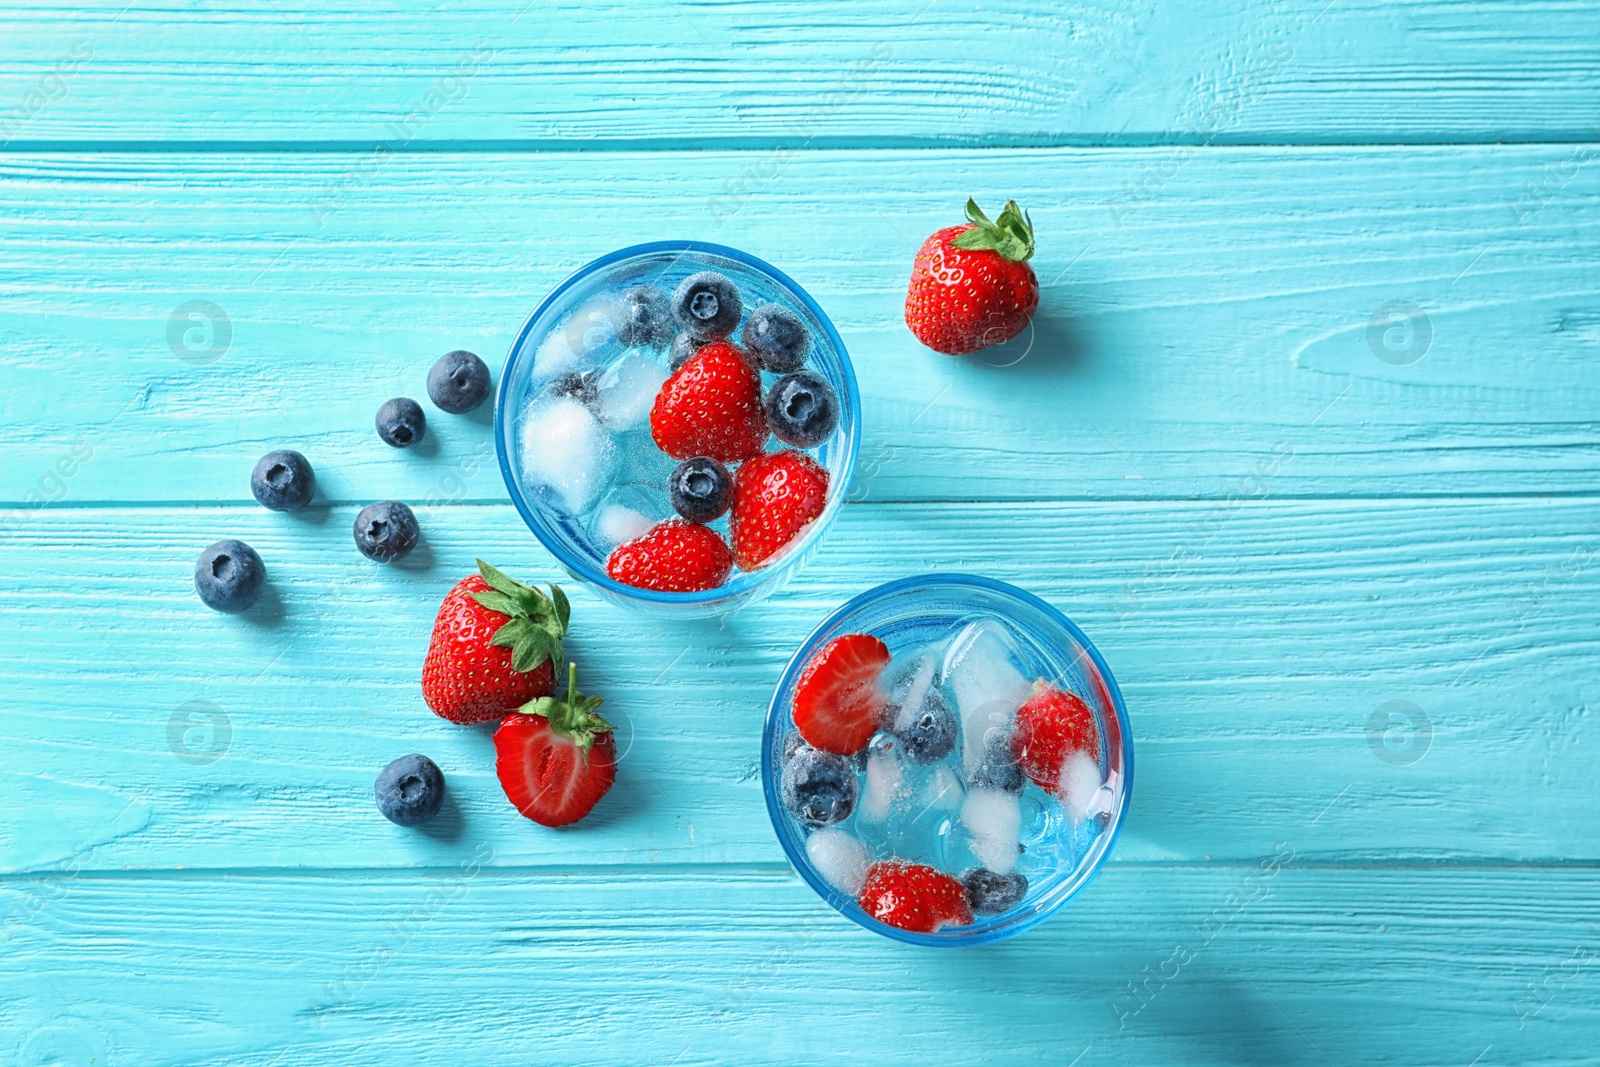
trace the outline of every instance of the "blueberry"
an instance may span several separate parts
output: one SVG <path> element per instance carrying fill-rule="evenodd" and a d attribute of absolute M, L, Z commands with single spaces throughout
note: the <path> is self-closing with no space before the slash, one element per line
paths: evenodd
<path fill-rule="evenodd" d="M 1003 913 L 1020 903 L 1026 894 L 1028 887 L 1027 879 L 1022 873 L 999 874 L 985 868 L 973 868 L 962 874 L 960 880 L 966 888 L 969 906 L 973 913 L 979 915 L 991 915 Z"/>
<path fill-rule="evenodd" d="M 474 353 L 463 350 L 455 350 L 440 358 L 430 370 L 427 379 L 427 390 L 431 400 L 439 409 L 452 414 L 463 414 L 478 408 L 490 393 L 490 373 L 486 364 Z"/>
<path fill-rule="evenodd" d="M 305 456 L 293 450 L 276 450 L 263 456 L 252 470 L 251 490 L 258 502 L 274 511 L 298 511 L 311 500 L 316 482 L 313 470 Z"/>
<path fill-rule="evenodd" d="M 983 755 L 978 767 L 971 776 L 971 784 L 976 787 L 997 789 L 1010 793 L 1021 793 L 1026 785 L 1026 779 L 1013 754 L 1007 732 L 997 727 L 986 732 Z"/>
<path fill-rule="evenodd" d="M 810 747 L 798 731 L 791 731 L 784 738 L 781 753 L 781 762 L 785 764 L 799 751 Z"/>
<path fill-rule="evenodd" d="M 265 568 L 259 554 L 244 542 L 234 539 L 226 539 L 213 544 L 202 552 L 195 567 L 194 582 L 197 594 L 209 608 L 227 613 L 243 612 L 253 605 L 259 596 L 265 580 Z"/>
<path fill-rule="evenodd" d="M 675 372 L 693 356 L 697 353 L 703 342 L 687 331 L 677 333 L 672 342 L 669 355 L 669 370 Z"/>
<path fill-rule="evenodd" d="M 726 467 L 715 459 L 701 457 L 687 460 L 679 464 L 669 476 L 669 493 L 672 506 L 680 516 L 691 522 L 708 523 L 724 514 L 731 504 L 733 480 Z"/>
<path fill-rule="evenodd" d="M 813 828 L 839 823 L 852 813 L 857 799 L 857 783 L 855 775 L 843 759 L 836 755 L 809 748 L 802 748 L 785 764 L 781 780 L 781 793 L 785 806 L 797 819 Z"/>
<path fill-rule="evenodd" d="M 550 395 L 558 397 L 569 397 L 578 401 L 588 407 L 593 408 L 599 399 L 598 377 L 593 370 L 570 372 L 556 379 L 549 387 Z"/>
<path fill-rule="evenodd" d="M 673 313 L 687 331 L 702 339 L 725 338 L 738 324 L 742 314 L 742 303 L 737 289 L 729 278 L 715 271 L 703 271 L 687 277 L 678 287 L 673 298 Z"/>
<path fill-rule="evenodd" d="M 402 397 L 389 399 L 379 409 L 375 421 L 378 434 L 385 443 L 398 448 L 408 447 L 422 439 L 425 431 L 425 415 L 420 405 L 414 400 Z"/>
<path fill-rule="evenodd" d="M 741 332 L 742 341 L 762 369 L 780 374 L 798 370 L 804 363 L 811 346 L 810 336 L 799 316 L 781 305 L 767 304 L 752 311 Z"/>
<path fill-rule="evenodd" d="M 401 757 L 388 764 L 377 777 L 374 790 L 377 805 L 381 813 L 392 822 L 400 826 L 413 827 L 427 822 L 438 812 L 444 797 L 445 781 L 439 767 L 428 757 L 414 754 Z"/>
<path fill-rule="evenodd" d="M 414 513 L 404 502 L 382 501 L 363 508 L 356 518 L 353 530 L 356 546 L 363 555 L 380 562 L 393 562 L 406 556 L 415 546 L 419 538 L 419 528 Z"/>
<path fill-rule="evenodd" d="M 652 285 L 630 287 L 622 295 L 621 322 L 617 337 L 623 345 L 656 348 L 664 346 L 672 336 L 675 328 L 670 300 L 664 291 Z"/>
<path fill-rule="evenodd" d="M 908 759 L 917 764 L 933 763 L 949 755 L 954 749 L 957 739 L 958 726 L 955 714 L 941 693 L 935 689 L 928 689 L 919 709 L 904 709 L 896 716 L 894 733 Z"/>
<path fill-rule="evenodd" d="M 799 371 L 784 376 L 775 382 L 764 401 L 767 424 L 774 435 L 787 444 L 799 448 L 810 448 L 819 444 L 833 433 L 839 422 L 839 406 L 833 388 L 818 375 L 809 371 Z"/>

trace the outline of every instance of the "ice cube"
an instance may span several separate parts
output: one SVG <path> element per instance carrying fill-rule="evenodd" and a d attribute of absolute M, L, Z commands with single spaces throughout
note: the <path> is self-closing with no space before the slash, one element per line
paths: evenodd
<path fill-rule="evenodd" d="M 553 378 L 577 367 L 580 361 L 578 353 L 574 352 L 568 341 L 566 331 L 562 329 L 556 329 L 549 332 L 540 343 L 534 354 L 534 376 L 547 379 Z"/>
<path fill-rule="evenodd" d="M 962 804 L 964 791 L 961 780 L 951 768 L 943 763 L 935 766 L 924 782 L 919 801 L 925 811 L 940 812 L 953 812 Z"/>
<path fill-rule="evenodd" d="M 932 657 L 925 655 L 907 664 L 903 672 L 896 678 L 891 690 L 891 699 L 898 707 L 894 723 L 895 732 L 905 731 L 915 719 L 923 704 L 933 682 L 936 666 Z"/>
<path fill-rule="evenodd" d="M 1062 770 L 1057 792 L 1075 823 L 1080 823 L 1090 815 L 1097 813 L 1101 805 L 1102 780 L 1099 763 L 1085 752 L 1077 751 L 1067 758 Z"/>
<path fill-rule="evenodd" d="M 649 413 L 667 373 L 658 363 L 637 351 L 630 351 L 608 369 L 599 380 L 598 417 L 609 429 L 620 431 L 630 429 L 640 423 Z"/>
<path fill-rule="evenodd" d="M 860 817 L 869 824 L 883 824 L 893 815 L 900 814 L 910 796 L 904 767 L 892 735 L 878 735 L 871 744 L 867 761 L 864 793 L 860 807 Z"/>
<path fill-rule="evenodd" d="M 858 895 L 865 881 L 870 859 L 867 849 L 861 842 L 847 832 L 836 827 L 828 827 L 814 831 L 806 841 L 807 856 L 822 878 L 836 889 L 852 897 Z"/>
<path fill-rule="evenodd" d="M 968 793 L 962 805 L 959 820 L 968 835 L 970 849 L 983 866 L 999 874 L 1009 873 L 1015 868 L 1020 849 L 1021 815 L 1018 799 L 1015 795 L 1000 790 L 976 789 Z"/>
<path fill-rule="evenodd" d="M 652 487 L 636 485 L 622 485 L 601 498 L 594 523 L 594 536 L 604 545 L 616 545 L 636 538 L 667 516 L 662 493 Z"/>
<path fill-rule="evenodd" d="M 970 777 L 982 762 L 986 735 L 992 728 L 1009 731 L 1016 712 L 1027 698 L 1032 683 L 1019 669 L 1021 659 L 1015 643 L 1004 627 L 994 620 L 985 619 L 971 623 L 952 640 L 941 665 L 941 679 L 955 698 L 962 726 L 962 755 L 964 771 Z"/>
<path fill-rule="evenodd" d="M 643 536 L 655 523 L 647 516 L 622 504 L 603 505 L 596 519 L 596 533 L 603 542 L 615 546 Z"/>
<path fill-rule="evenodd" d="M 581 513 L 608 488 L 617 463 L 617 450 L 611 437 L 582 403 L 570 397 L 537 399 L 525 409 L 522 419 L 521 462 L 523 477 L 553 489 L 563 505 L 573 513 Z"/>

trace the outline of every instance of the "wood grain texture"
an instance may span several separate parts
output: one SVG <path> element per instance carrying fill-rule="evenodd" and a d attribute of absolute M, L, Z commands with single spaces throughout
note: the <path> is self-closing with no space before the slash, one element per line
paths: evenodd
<path fill-rule="evenodd" d="M 1593 863 L 1599 805 L 1585 753 L 1599 741 L 1594 721 L 1599 501 L 1544 500 L 989 505 L 850 505 L 811 565 L 780 596 L 717 625 L 645 622 L 576 588 L 571 653 L 623 728 L 622 782 L 579 832 L 549 832 L 519 819 L 499 793 L 487 731 L 449 726 L 423 707 L 417 682 L 436 603 L 478 554 L 526 578 L 553 577 L 554 565 L 509 507 L 448 506 L 423 515 L 424 546 L 404 564 L 385 568 L 359 558 L 349 540 L 353 508 L 320 509 L 300 520 L 252 508 L 41 511 L 0 547 L 0 671 L 0 737 L 11 756 L 0 828 L 8 870 L 440 866 L 466 837 L 492 840 L 497 864 L 551 866 L 782 863 L 762 802 L 756 737 L 774 684 L 799 641 L 836 606 L 878 580 L 931 570 L 960 570 L 1017 582 L 1061 606 L 1097 643 L 1123 685 L 1137 741 L 1136 800 L 1115 862 L 1249 861 L 1287 836 L 1315 863 Z M 374 812 L 371 779 L 390 758 L 420 749 L 444 766 L 454 802 L 433 833 L 398 832 Z M 245 617 L 207 612 L 190 588 L 194 556 L 221 535 L 243 536 L 264 555 L 270 593 Z M 1378 754 L 1390 722 L 1371 717 L 1392 701 L 1410 702 L 1413 746 L 1388 762 Z M 210 701 L 229 719 L 226 739 L 190 720 L 189 701 Z M 886 564 L 883 544 L 916 546 Z"/>
<path fill-rule="evenodd" d="M 437 7 L 416 3 L 130 4 L 9 4 L 0 10 L 0 32 L 9 43 L 4 104 L 19 107 L 0 135 L 16 146 L 133 141 L 164 149 L 175 143 L 303 142 L 529 146 L 885 146 L 956 142 L 1001 145 L 1084 143 L 1329 143 L 1593 140 L 1600 79 L 1600 13 L 1578 0 L 1392 4 L 1369 0 L 1254 0 L 1211 12 L 1174 2 L 1048 5 L 1024 0 L 895 0 L 871 3 L 693 0 L 665 5 L 632 0 L 556 4 L 501 0 Z"/>
<path fill-rule="evenodd" d="M 1247 868 L 1109 869 L 1052 921 L 1014 941 L 978 949 L 919 951 L 870 934 L 838 918 L 789 872 L 689 871 L 534 875 L 487 872 L 472 866 L 488 846 L 463 842 L 452 870 L 402 878 L 354 872 L 67 878 L 6 886 L 0 899 L 32 915 L 7 941 L 0 1031 L 18 1038 L 19 1064 L 135 1063 L 148 1067 L 314 1067 L 331 1062 L 455 1065 L 464 1055 L 483 1065 L 932 1063 L 1020 1060 L 1052 1064 L 1384 1064 L 1461 1067 L 1493 1046 L 1494 1063 L 1574 1065 L 1590 1062 L 1588 1047 L 1572 1040 L 1600 1022 L 1593 913 L 1600 882 L 1595 871 L 1365 871 L 1307 867 L 1289 839 Z"/>
<path fill-rule="evenodd" d="M 7 384 L 0 411 L 10 461 L 0 472 L 0 502 L 248 501 L 247 473 L 259 454 L 292 441 L 318 464 L 327 500 L 503 501 L 498 472 L 484 468 L 486 421 L 434 417 L 434 443 L 412 456 L 380 446 L 370 422 L 387 396 L 421 393 L 426 367 L 443 351 L 468 346 L 499 364 L 527 313 L 566 273 L 617 245 L 676 236 L 713 239 L 751 250 L 790 272 L 828 309 L 853 352 L 864 399 L 861 495 L 880 500 L 1226 497 L 1252 491 L 1269 467 L 1272 495 L 1367 496 L 1590 491 L 1600 473 L 1600 378 L 1600 188 L 1585 168 L 1546 199 L 1527 201 L 1525 189 L 1572 163 L 1573 146 L 1452 148 L 1156 149 L 798 153 L 734 200 L 722 184 L 762 155 L 714 152 L 516 155 L 422 154 L 375 162 L 365 155 L 23 156 L 0 161 L 0 276 L 6 296 Z M 1033 333 L 985 356 L 950 361 L 919 346 L 902 324 L 904 284 L 917 241 L 957 211 L 952 189 L 1023 198 L 1036 218 L 1045 301 Z M 218 303 L 231 321 L 230 345 L 206 366 L 178 359 L 168 333 L 174 312 L 196 298 Z M 77 444 L 94 450 L 69 479 L 50 473 Z M 1394 301 L 1412 305 L 1410 326 L 1381 317 Z M 1131 201 L 1124 185 L 1153 181 Z"/>
<path fill-rule="evenodd" d="M 1589 1064 L 1600 1028 L 1594 775 L 1600 475 L 1600 7 L 1577 0 L 1246 0 L 1223 11 L 1143 0 L 1114 7 L 1021 0 L 788 0 L 145 3 L 0 3 L 0 752 L 0 1063 L 31 1067 L 305 1067 L 614 1064 L 1440 1065 Z M 623 730 L 621 781 L 587 822 L 557 833 L 516 817 L 493 779 L 488 731 L 445 725 L 421 704 L 417 677 L 435 604 L 478 554 L 530 579 L 555 570 L 504 499 L 486 413 L 431 419 L 428 445 L 403 455 L 378 444 L 370 421 L 387 396 L 421 395 L 426 367 L 446 349 L 473 347 L 497 368 L 525 315 L 566 273 L 614 247 L 666 237 L 721 241 L 774 261 L 818 297 L 850 344 L 865 401 L 860 479 L 821 553 L 781 595 L 717 624 L 645 621 L 575 589 L 573 654 Z M 849 595 L 904 573 L 986 573 L 1041 593 L 1085 627 L 1123 684 L 1138 752 L 1132 814 L 1109 866 L 1067 910 L 1024 937 L 976 951 L 913 951 L 840 920 L 786 868 L 762 804 L 755 740 L 773 684 L 804 634 Z M 916 346 L 899 316 L 911 254 L 969 195 L 1032 209 L 1045 302 L 1031 335 L 986 357 L 952 361 Z M 269 594 L 243 618 L 205 612 L 190 589 L 194 556 L 220 536 L 243 536 L 266 557 Z M 452 799 L 428 829 L 401 832 L 373 810 L 372 777 L 394 755 L 421 750 L 445 766 Z M 348 530 L 358 505 L 389 496 L 417 504 L 426 536 L 413 558 L 387 569 L 357 557 Z M 247 473 L 260 453 L 288 445 L 317 464 L 319 503 L 296 518 L 251 503 Z M 220 305 L 229 343 L 196 353 L 180 340 L 191 301 Z"/>

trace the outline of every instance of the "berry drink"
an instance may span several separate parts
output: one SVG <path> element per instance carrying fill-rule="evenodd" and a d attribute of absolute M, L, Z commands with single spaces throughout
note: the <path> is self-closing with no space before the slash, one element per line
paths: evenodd
<path fill-rule="evenodd" d="M 820 628 L 792 661 L 769 715 L 765 759 L 769 806 L 781 841 L 806 879 L 847 916 L 888 935 L 926 943 L 974 943 L 1011 935 L 1038 921 L 1078 890 L 1105 857 L 1128 804 L 1132 754 L 1115 684 L 1087 640 L 1047 604 L 1002 584 L 959 576 L 934 576 L 892 583 L 854 600 Z"/>
<path fill-rule="evenodd" d="M 502 465 L 517 506 L 541 540 L 579 577 L 620 599 L 658 606 L 677 601 L 725 610 L 797 563 L 830 521 L 853 468 L 856 441 L 854 381 L 841 342 L 812 300 L 775 270 L 735 251 L 697 244 L 625 249 L 582 270 L 550 296 L 523 330 L 502 381 L 498 421 Z"/>

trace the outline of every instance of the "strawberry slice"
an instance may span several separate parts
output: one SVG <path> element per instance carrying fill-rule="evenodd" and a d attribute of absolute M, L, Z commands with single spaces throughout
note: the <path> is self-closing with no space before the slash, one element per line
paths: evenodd
<path fill-rule="evenodd" d="M 1037 785 L 1051 793 L 1058 792 L 1063 769 L 1069 757 L 1080 750 L 1095 759 L 1099 759 L 1100 750 L 1098 730 L 1092 710 L 1078 695 L 1052 686 L 1041 679 L 1035 682 L 1027 700 L 1017 712 L 1011 743 L 1016 762 Z"/>
<path fill-rule="evenodd" d="M 595 713 L 603 699 L 584 695 L 577 688 L 575 663 L 569 663 L 569 686 L 563 698 L 541 697 L 523 706 L 520 712 L 505 717 L 494 736 L 497 775 L 508 799 L 522 815 L 545 826 L 556 827 L 574 823 L 589 813 L 615 782 L 616 752 L 612 725 Z"/>
<path fill-rule="evenodd" d="M 868 634 L 846 634 L 829 641 L 804 668 L 795 687 L 792 716 L 800 735 L 813 747 L 840 755 L 850 755 L 864 748 L 880 726 L 887 700 L 877 683 L 891 656 L 884 642 Z"/>
<path fill-rule="evenodd" d="M 881 922 L 914 932 L 933 933 L 948 925 L 970 925 L 973 921 L 965 887 L 960 881 L 931 867 L 894 860 L 872 864 L 857 901 L 864 911 Z"/>

